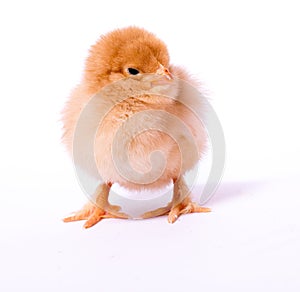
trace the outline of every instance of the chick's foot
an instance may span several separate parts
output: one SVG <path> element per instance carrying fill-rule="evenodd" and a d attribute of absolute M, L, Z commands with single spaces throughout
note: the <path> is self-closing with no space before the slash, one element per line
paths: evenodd
<path fill-rule="evenodd" d="M 119 212 L 120 208 L 121 207 L 110 205 L 109 204 L 105 211 L 105 209 L 98 207 L 92 203 L 88 202 L 82 209 L 63 219 L 64 222 L 71 222 L 75 221 L 86 220 L 85 225 L 84 223 L 84 228 L 89 228 L 93 226 L 100 221 L 105 218 L 116 218 L 127 219 L 128 217 L 126 214 Z"/>
<path fill-rule="evenodd" d="M 167 205 L 168 206 L 163 207 L 150 211 L 149 211 L 145 213 L 141 216 L 143 220 L 144 219 L 147 219 L 160 216 L 167 214 L 168 214 L 169 210 L 170 211 L 172 203 L 171 205 L 171 203 Z"/>
<path fill-rule="evenodd" d="M 191 198 L 188 196 L 180 203 L 172 207 L 168 215 L 168 221 L 169 223 L 173 223 L 178 219 L 180 215 L 184 214 L 193 213 L 209 212 L 212 210 L 209 208 L 199 206 L 197 203 L 191 201 Z"/>

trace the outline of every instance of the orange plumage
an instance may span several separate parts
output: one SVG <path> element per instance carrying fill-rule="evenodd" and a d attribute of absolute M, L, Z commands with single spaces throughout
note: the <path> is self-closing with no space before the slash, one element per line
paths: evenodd
<path fill-rule="evenodd" d="M 65 222 L 86 219 L 85 228 L 90 227 L 103 218 L 112 217 L 127 218 L 115 206 L 111 206 L 108 202 L 109 191 L 112 184 L 117 183 L 131 190 L 156 189 L 165 186 L 174 181 L 174 196 L 172 202 L 166 207 L 144 214 L 145 218 L 169 213 L 169 222 L 174 222 L 180 214 L 195 212 L 206 212 L 210 209 L 200 207 L 190 200 L 189 193 L 183 178 L 183 174 L 194 166 L 200 158 L 206 143 L 206 135 L 203 126 L 193 111 L 182 102 L 184 93 L 180 85 L 180 79 L 195 85 L 195 83 L 183 69 L 169 65 L 169 55 L 166 45 L 153 34 L 136 27 L 130 27 L 113 31 L 101 37 L 97 43 L 93 46 L 87 59 L 84 73 L 81 83 L 74 89 L 63 111 L 63 119 L 64 128 L 63 141 L 71 153 L 74 134 L 80 114 L 90 99 L 108 85 L 114 84 L 113 82 L 125 79 L 130 94 L 126 99 L 114 100 L 114 96 L 121 97 L 125 93 L 116 87 L 113 96 L 102 94 L 99 103 L 99 115 L 101 111 L 101 103 L 113 102 L 114 106 L 106 115 L 95 136 L 95 158 L 99 173 L 103 179 L 97 190 L 97 204 L 91 202 L 72 216 L 65 218 Z M 145 126 L 152 129 L 135 136 L 133 128 L 127 128 L 124 136 L 134 136 L 129 145 L 127 149 L 119 148 L 113 155 L 111 149 L 117 134 L 124 123 L 138 113 L 142 113 Z M 174 134 L 170 135 L 166 129 L 171 129 L 174 125 L 163 118 L 153 115 L 154 111 L 176 117 L 185 124 L 191 134 L 190 138 L 182 129 L 173 129 Z M 165 160 L 164 170 L 156 174 L 149 158 L 154 151 L 160 151 Z M 120 172 L 113 161 L 124 155 L 124 151 L 128 152 L 130 168 L 126 176 Z M 147 94 L 142 89 L 148 84 L 153 93 Z M 192 151 L 190 141 L 191 137 L 196 146 L 196 151 Z M 134 176 L 138 173 L 144 175 L 137 180 Z M 180 139 L 181 146 L 177 143 L 176 139 Z M 151 166 L 154 170 L 151 174 Z"/>

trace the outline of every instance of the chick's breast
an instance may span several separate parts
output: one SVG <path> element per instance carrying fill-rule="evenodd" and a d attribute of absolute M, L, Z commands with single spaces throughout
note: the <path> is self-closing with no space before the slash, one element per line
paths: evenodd
<path fill-rule="evenodd" d="M 113 107 L 106 115 L 98 129 L 95 142 L 95 154 L 97 166 L 102 179 L 107 182 L 116 182 L 129 189 L 160 188 L 165 186 L 195 165 L 199 159 L 205 146 L 205 132 L 202 125 L 192 111 L 178 101 L 161 96 L 152 95 L 125 99 Z"/>

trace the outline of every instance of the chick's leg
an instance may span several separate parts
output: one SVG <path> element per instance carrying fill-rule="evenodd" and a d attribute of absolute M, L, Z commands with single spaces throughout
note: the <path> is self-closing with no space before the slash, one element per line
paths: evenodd
<path fill-rule="evenodd" d="M 108 199 L 110 189 L 110 185 L 100 184 L 97 189 L 94 196 L 95 198 L 95 202 L 88 202 L 82 209 L 63 219 L 64 222 L 69 222 L 82 220 L 86 220 L 85 225 L 84 223 L 84 228 L 88 228 L 93 226 L 104 218 L 120 218 L 125 219 L 129 217 L 126 214 L 119 212 L 120 208 L 119 206 L 114 206 L 109 204 Z"/>
<path fill-rule="evenodd" d="M 155 210 L 144 213 L 142 216 L 144 219 L 163 215 L 168 214 L 168 222 L 173 223 L 177 220 L 180 215 L 190 213 L 210 212 L 210 208 L 201 207 L 196 202 L 192 202 L 189 194 L 189 190 L 182 176 L 177 179 L 178 180 L 174 180 L 174 184 L 173 197 L 171 202 L 167 206 L 159 208 Z"/>
<path fill-rule="evenodd" d="M 180 215 L 190 213 L 208 212 L 212 211 L 208 208 L 202 207 L 197 204 L 198 203 L 192 202 L 192 201 L 190 197 L 189 190 L 183 178 L 184 177 L 179 177 L 174 183 L 174 187 L 172 205 L 171 209 L 168 215 L 168 221 L 169 223 L 173 223 L 177 220 Z"/>

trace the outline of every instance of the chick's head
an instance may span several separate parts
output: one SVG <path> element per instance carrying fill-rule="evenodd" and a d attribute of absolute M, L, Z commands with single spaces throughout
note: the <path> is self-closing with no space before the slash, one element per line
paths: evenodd
<path fill-rule="evenodd" d="M 172 80 L 172 76 L 169 70 L 169 54 L 165 44 L 153 34 L 143 29 L 135 27 L 130 27 L 122 29 L 117 29 L 101 37 L 91 48 L 90 53 L 86 61 L 86 66 L 84 76 L 85 82 L 91 92 L 96 92 L 108 83 L 127 77 L 134 78 L 139 78 L 144 74 L 158 74 L 168 80 Z"/>

